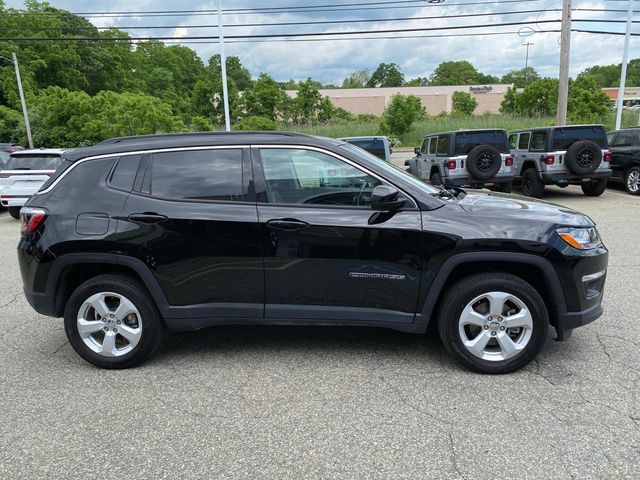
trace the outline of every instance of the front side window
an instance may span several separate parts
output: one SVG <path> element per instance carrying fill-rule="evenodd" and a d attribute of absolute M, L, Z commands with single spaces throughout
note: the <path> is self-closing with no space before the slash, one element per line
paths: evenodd
<path fill-rule="evenodd" d="M 157 153 L 153 154 L 149 188 L 152 195 L 161 197 L 194 200 L 240 201 L 244 199 L 242 183 L 242 149 L 212 149 L 210 150 L 191 150 Z"/>
<path fill-rule="evenodd" d="M 522 150 L 527 150 L 528 148 L 529 142 L 531 135 L 530 133 L 521 133 L 520 135 L 518 147 Z"/>
<path fill-rule="evenodd" d="M 437 137 L 433 137 L 428 140 L 430 140 L 429 149 L 429 154 L 436 154 L 437 141 Z"/>
<path fill-rule="evenodd" d="M 446 136 L 442 136 L 438 137 L 437 148 L 437 155 L 440 156 L 446 156 L 448 155 L 449 143 L 449 135 L 444 135 Z"/>
<path fill-rule="evenodd" d="M 547 142 L 547 131 L 538 131 L 531 134 L 531 139 L 530 150 L 535 151 L 545 151 Z"/>
<path fill-rule="evenodd" d="M 370 207 L 372 189 L 381 183 L 378 179 L 341 160 L 329 155 L 319 152 L 301 149 L 272 149 L 266 148 L 260 150 L 266 185 L 268 203 L 279 203 L 309 205 L 324 205 L 358 207 Z"/>
<path fill-rule="evenodd" d="M 426 155 L 429 150 L 429 139 L 424 139 L 423 144 L 422 142 L 421 153 Z"/>

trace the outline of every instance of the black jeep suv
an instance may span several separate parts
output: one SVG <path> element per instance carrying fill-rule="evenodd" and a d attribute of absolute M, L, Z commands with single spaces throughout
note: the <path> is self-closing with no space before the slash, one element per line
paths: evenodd
<path fill-rule="evenodd" d="M 87 361 L 107 369 L 136 366 L 157 348 L 164 330 L 192 330 L 223 324 L 367 325 L 423 334 L 433 320 L 447 350 L 465 365 L 480 372 L 499 373 L 513 371 L 529 363 L 541 349 L 552 324 L 560 341 L 569 337 L 571 329 L 599 318 L 608 256 L 589 217 L 564 207 L 517 198 L 436 188 L 346 142 L 288 133 L 216 133 L 163 135 L 114 139 L 90 148 L 66 151 L 62 166 L 22 210 L 22 232 L 18 252 L 25 294 L 30 304 L 43 315 L 62 317 L 71 346 Z"/>

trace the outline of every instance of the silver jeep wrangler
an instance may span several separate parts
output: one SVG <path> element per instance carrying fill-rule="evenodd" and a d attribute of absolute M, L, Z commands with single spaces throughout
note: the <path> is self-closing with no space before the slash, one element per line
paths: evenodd
<path fill-rule="evenodd" d="M 601 125 L 578 125 L 576 126 L 563 126 L 547 127 L 515 131 L 509 137 L 511 152 L 514 157 L 514 169 L 516 177 L 522 184 L 522 191 L 524 195 L 538 198 L 542 197 L 545 185 L 555 184 L 563 188 L 570 184 L 579 184 L 586 196 L 599 196 L 604 192 L 608 179 L 612 173 L 610 166 L 611 153 L 609 152 L 605 128 Z"/>
<path fill-rule="evenodd" d="M 466 186 L 477 188 L 492 186 L 499 192 L 510 193 L 513 179 L 513 158 L 510 153 L 506 130 L 498 129 L 488 130 L 467 130 L 436 133 L 425 136 L 422 146 L 415 149 L 415 157 L 405 162 L 409 172 L 436 185 L 455 186 Z"/>

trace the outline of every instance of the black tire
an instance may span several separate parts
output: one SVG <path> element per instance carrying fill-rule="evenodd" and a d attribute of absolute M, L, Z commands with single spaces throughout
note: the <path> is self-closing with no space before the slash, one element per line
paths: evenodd
<path fill-rule="evenodd" d="M 499 183 L 495 185 L 495 191 L 502 193 L 507 193 L 507 194 L 512 192 L 512 182 L 505 182 L 503 183 Z"/>
<path fill-rule="evenodd" d="M 589 175 L 599 166 L 602 160 L 602 152 L 599 146 L 594 142 L 590 140 L 581 140 L 575 142 L 569 146 L 565 155 L 565 164 L 570 171 L 577 175 Z"/>
<path fill-rule="evenodd" d="M 607 179 L 592 179 L 581 183 L 581 187 L 583 192 L 586 196 L 596 197 L 602 195 L 606 189 L 607 183 Z"/>
<path fill-rule="evenodd" d="M 431 184 L 436 185 L 442 185 L 442 181 L 441 176 L 439 172 L 433 172 L 430 177 L 430 180 Z"/>
<path fill-rule="evenodd" d="M 466 161 L 466 167 L 473 177 L 479 180 L 488 180 L 494 177 L 499 171 L 502 165 L 502 158 L 500 152 L 494 147 L 490 145 L 478 145 L 471 150 L 468 155 Z"/>
<path fill-rule="evenodd" d="M 640 195 L 640 183 L 638 183 L 640 180 L 640 167 L 636 166 L 629 168 L 625 173 L 624 181 L 625 183 L 625 188 L 628 193 L 634 195 Z"/>
<path fill-rule="evenodd" d="M 21 207 L 8 207 L 8 211 L 12 218 L 13 217 L 15 219 L 20 219 L 20 213 Z"/>
<path fill-rule="evenodd" d="M 527 365 L 536 357 L 543 347 L 548 334 L 549 324 L 548 312 L 543 299 L 531 285 L 515 275 L 497 272 L 490 272 L 475 275 L 465 278 L 449 288 L 441 301 L 438 316 L 438 330 L 446 350 L 456 358 L 460 363 L 474 371 L 491 374 L 502 374 L 515 371 Z M 460 317 L 467 305 L 476 298 L 490 292 L 504 292 L 518 298 L 530 312 L 532 318 L 529 341 L 513 356 L 504 360 L 487 360 L 475 355 L 464 345 L 459 328 Z M 493 342 L 497 345 L 497 337 L 490 337 Z M 484 329 L 488 332 L 498 333 L 490 329 Z M 522 328 L 520 335 L 524 335 L 525 330 Z M 508 330 L 503 335 L 510 335 Z"/>
<path fill-rule="evenodd" d="M 536 198 L 540 198 L 543 196 L 544 188 L 545 186 L 536 169 L 531 167 L 525 170 L 524 174 L 522 175 L 522 179 L 521 186 L 523 195 Z"/>
<path fill-rule="evenodd" d="M 64 324 L 67 337 L 74 350 L 86 361 L 96 366 L 108 369 L 123 369 L 133 367 L 138 365 L 150 357 L 160 345 L 165 330 L 165 326 L 152 298 L 143 285 L 134 278 L 122 275 L 106 274 L 89 279 L 78 287 L 71 295 L 66 305 L 64 313 Z M 94 295 L 104 292 L 121 295 L 130 301 L 138 311 L 140 315 L 141 334 L 138 343 L 131 351 L 120 356 L 107 357 L 97 353 L 88 346 L 82 338 L 78 330 L 78 316 L 81 308 L 87 299 Z"/>

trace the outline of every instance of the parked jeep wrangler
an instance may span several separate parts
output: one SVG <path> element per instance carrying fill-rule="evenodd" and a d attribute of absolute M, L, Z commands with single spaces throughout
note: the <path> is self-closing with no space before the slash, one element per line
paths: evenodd
<path fill-rule="evenodd" d="M 610 166 L 611 155 L 608 148 L 605 128 L 601 125 L 580 125 L 578 126 L 556 126 L 515 131 L 509 137 L 511 152 L 515 160 L 514 168 L 516 179 L 521 181 L 523 195 L 539 198 L 543 196 L 544 186 L 554 184 L 564 188 L 570 184 L 579 184 L 586 196 L 600 196 L 606 188 L 607 180 L 612 174 Z"/>
<path fill-rule="evenodd" d="M 491 130 L 467 130 L 436 133 L 425 136 L 422 146 L 415 148 L 415 157 L 405 162 L 409 172 L 436 185 L 455 186 L 468 186 L 476 188 L 493 185 L 498 192 L 510 193 L 513 179 L 512 167 L 513 161 L 507 140 L 507 134 L 505 130 L 493 129 Z"/>

